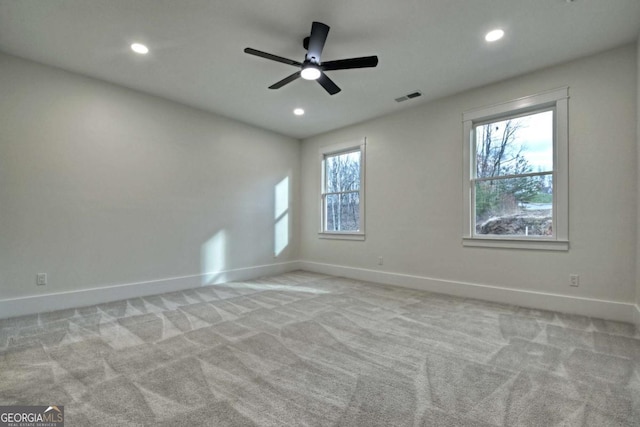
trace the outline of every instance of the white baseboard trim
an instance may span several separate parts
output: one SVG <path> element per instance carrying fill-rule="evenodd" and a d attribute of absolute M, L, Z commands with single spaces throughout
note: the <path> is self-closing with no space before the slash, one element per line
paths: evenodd
<path fill-rule="evenodd" d="M 225 282 L 247 280 L 263 276 L 280 274 L 295 270 L 300 269 L 299 262 L 295 261 L 285 262 L 227 270 L 210 274 L 200 274 L 123 284 L 112 285 L 80 290 L 0 300 L 0 319 L 57 310 L 87 306 L 126 299 L 220 284 Z"/>
<path fill-rule="evenodd" d="M 638 306 L 630 303 L 603 300 L 508 288 L 472 283 L 447 280 L 343 266 L 306 261 L 299 261 L 299 267 L 303 270 L 354 279 L 421 290 L 502 303 L 544 310 L 548 310 L 632 323 L 640 324 Z"/>
<path fill-rule="evenodd" d="M 640 331 L 640 306 L 629 303 L 563 295 L 432 278 L 307 261 L 291 261 L 287 262 L 227 270 L 212 274 L 200 274 L 108 286 L 72 291 L 0 300 L 0 319 L 104 303 L 114 301 L 219 284 L 232 281 L 248 280 L 263 276 L 282 274 L 299 269 L 313 272 L 383 284 L 503 303 L 539 309 L 564 312 L 633 323 Z"/>

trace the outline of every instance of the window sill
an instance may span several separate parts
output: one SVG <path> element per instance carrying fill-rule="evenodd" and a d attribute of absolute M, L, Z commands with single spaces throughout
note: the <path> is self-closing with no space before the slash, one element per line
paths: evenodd
<path fill-rule="evenodd" d="M 463 240 L 463 246 L 468 247 L 480 247 L 495 248 L 518 249 L 533 250 L 556 251 L 569 251 L 569 240 L 517 239 L 495 238 L 473 237 L 475 238 L 465 237 Z"/>
<path fill-rule="evenodd" d="M 318 233 L 319 238 L 324 239 L 350 240 L 365 241 L 365 233 L 340 233 L 322 232 Z"/>

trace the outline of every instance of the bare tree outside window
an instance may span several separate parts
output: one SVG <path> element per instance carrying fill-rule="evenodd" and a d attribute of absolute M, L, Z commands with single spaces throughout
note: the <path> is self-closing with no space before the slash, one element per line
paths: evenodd
<path fill-rule="evenodd" d="M 518 117 L 482 124 L 475 126 L 475 177 L 472 184 L 475 196 L 475 228 L 476 234 L 551 236 L 553 232 L 553 111 L 544 111 Z"/>
<path fill-rule="evenodd" d="M 323 158 L 325 167 L 324 174 L 324 216 L 325 220 L 324 231 L 330 232 L 351 231 L 360 231 L 360 204 L 361 162 L 361 152 L 358 150 L 349 152 L 327 155 Z"/>

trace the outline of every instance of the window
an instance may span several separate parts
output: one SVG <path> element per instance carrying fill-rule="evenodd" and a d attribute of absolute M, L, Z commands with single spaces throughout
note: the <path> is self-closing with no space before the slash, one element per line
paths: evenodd
<path fill-rule="evenodd" d="M 568 87 L 524 98 L 498 105 L 464 113 L 464 155 L 465 169 L 464 184 L 465 218 L 463 242 L 466 246 L 484 246 L 531 249 L 568 250 L 568 123 L 567 119 Z"/>
<path fill-rule="evenodd" d="M 321 197 L 321 227 L 320 236 L 326 238 L 334 238 L 364 240 L 364 185 L 365 141 L 356 143 L 335 145 L 321 149 L 322 180 Z"/>

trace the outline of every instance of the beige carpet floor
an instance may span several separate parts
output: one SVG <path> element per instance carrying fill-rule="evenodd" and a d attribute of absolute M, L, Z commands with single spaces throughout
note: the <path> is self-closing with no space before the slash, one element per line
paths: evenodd
<path fill-rule="evenodd" d="M 584 426 L 640 426 L 640 338 L 633 325 L 378 285 L 298 271 L 274 277 L 208 287 L 0 321 L 0 405 L 65 405 L 66 426 Z"/>

